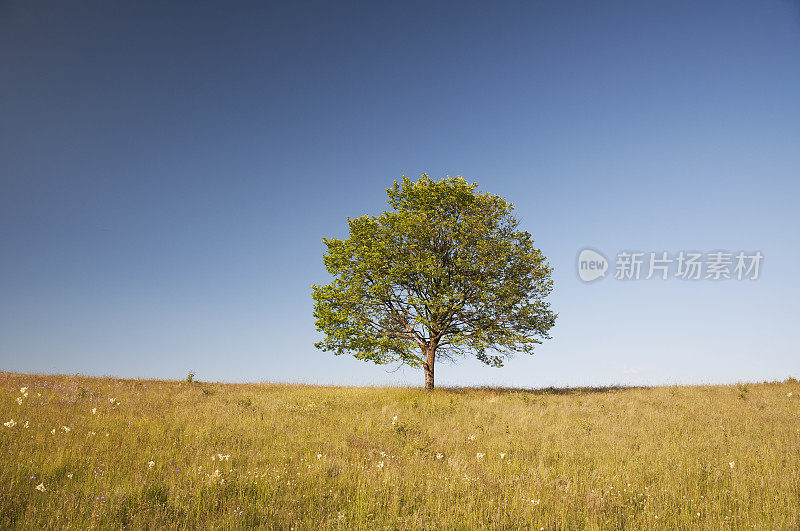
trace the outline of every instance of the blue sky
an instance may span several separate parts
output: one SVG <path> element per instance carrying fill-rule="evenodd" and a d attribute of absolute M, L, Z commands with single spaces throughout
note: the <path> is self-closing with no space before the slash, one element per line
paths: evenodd
<path fill-rule="evenodd" d="M 437 367 L 437 384 L 521 386 L 727 382 L 800 376 L 796 319 L 798 311 L 800 148 L 800 6 L 790 1 L 739 2 L 365 3 L 76 3 L 11 1 L 0 6 L 0 369 L 181 379 L 192 368 L 202 380 L 422 385 L 420 371 L 377 366 L 315 350 L 310 285 L 329 281 L 321 261 L 323 236 L 344 237 L 347 217 L 384 210 L 386 188 L 402 175 L 460 175 L 514 202 L 519 217 L 554 266 L 553 308 L 560 314 L 552 338 L 531 357 L 520 354 L 499 370 L 471 361 Z M 586 246 L 612 257 L 619 251 L 760 250 L 765 258 L 757 281 L 579 281 L 575 256 Z"/>

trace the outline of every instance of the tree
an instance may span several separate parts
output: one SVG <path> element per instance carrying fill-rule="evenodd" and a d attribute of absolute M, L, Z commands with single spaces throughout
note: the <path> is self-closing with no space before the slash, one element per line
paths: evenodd
<path fill-rule="evenodd" d="M 349 239 L 322 238 L 327 250 L 323 258 L 326 269 L 335 278 L 326 286 L 312 285 L 316 328 L 326 336 L 314 346 L 339 355 L 349 352 L 359 359 L 380 364 L 399 363 L 424 369 L 426 389 L 434 389 L 434 367 L 437 360 L 452 360 L 472 352 L 484 364 L 500 368 L 511 352 L 532 353 L 535 345 L 547 338 L 556 318 L 545 299 L 552 289 L 551 268 L 540 250 L 534 248 L 531 234 L 519 229 L 519 221 L 512 215 L 513 205 L 500 197 L 481 192 L 461 177 L 445 178 L 437 182 L 423 174 L 417 182 L 404 177 L 387 190 L 389 205 L 394 209 L 377 216 L 367 215 L 353 219 L 348 217 Z"/>

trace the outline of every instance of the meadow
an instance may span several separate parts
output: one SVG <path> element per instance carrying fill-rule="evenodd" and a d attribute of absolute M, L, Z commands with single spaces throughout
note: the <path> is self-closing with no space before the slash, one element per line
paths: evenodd
<path fill-rule="evenodd" d="M 794 381 L 723 386 L 528 390 L 476 389 L 358 388 L 268 384 L 229 384 L 0 373 L 0 449 L 0 528 L 132 528 L 425 529 L 589 529 L 622 528 L 645 529 L 797 529 L 800 525 L 800 384 Z"/>

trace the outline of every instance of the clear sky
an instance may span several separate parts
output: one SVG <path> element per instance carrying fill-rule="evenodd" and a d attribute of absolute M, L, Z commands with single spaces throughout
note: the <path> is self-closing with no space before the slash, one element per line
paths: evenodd
<path fill-rule="evenodd" d="M 437 384 L 521 386 L 727 382 L 800 377 L 798 329 L 800 146 L 800 6 L 790 1 L 470 3 L 208 2 L 34 2 L 18 0 L 0 2 L 0 370 L 181 378 L 192 368 L 202 380 L 422 385 L 421 371 L 373 365 L 315 350 L 310 285 L 330 279 L 322 266 L 322 236 L 345 237 L 346 218 L 386 209 L 385 189 L 402 175 L 459 175 L 509 199 L 554 268 L 553 308 L 560 314 L 552 338 L 532 356 L 519 355 L 498 370 L 470 361 L 437 367 Z M 612 276 L 587 284 L 577 277 L 576 256 L 584 246 L 600 250 L 613 261 L 617 251 L 759 250 L 765 256 L 757 281 L 618 281 Z"/>

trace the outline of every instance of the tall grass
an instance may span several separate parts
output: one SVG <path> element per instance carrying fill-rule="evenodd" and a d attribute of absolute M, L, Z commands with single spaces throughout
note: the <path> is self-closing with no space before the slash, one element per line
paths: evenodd
<path fill-rule="evenodd" d="M 0 421 L 14 426 L 0 426 L 0 527 L 39 528 L 225 528 L 256 527 L 295 529 L 340 528 L 387 529 L 412 528 L 598 528 L 691 529 L 746 528 L 783 529 L 800 527 L 800 384 L 794 382 L 721 386 L 560 390 L 440 389 L 430 393 L 415 388 L 349 388 L 262 384 L 243 385 L 25 375 L 0 373 Z"/>

